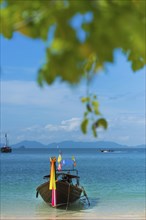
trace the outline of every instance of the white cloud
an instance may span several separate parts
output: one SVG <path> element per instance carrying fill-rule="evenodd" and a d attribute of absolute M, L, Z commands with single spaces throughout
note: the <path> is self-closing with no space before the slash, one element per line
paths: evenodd
<path fill-rule="evenodd" d="M 112 117 L 110 117 L 109 121 L 108 119 L 109 123 L 109 128 L 116 128 L 121 127 L 119 128 L 134 127 L 132 126 L 139 127 L 139 126 L 144 127 L 146 123 L 146 121 L 145 116 L 142 114 L 138 115 L 140 114 L 133 114 L 129 112 L 129 113 L 124 114 L 124 113 L 118 116 Z"/>
<path fill-rule="evenodd" d="M 61 121 L 61 123 L 59 124 L 48 124 L 44 126 L 40 127 L 42 126 L 35 125 L 24 129 L 24 131 L 30 131 L 28 132 L 32 131 L 32 132 L 37 130 L 39 129 L 42 133 L 42 131 L 47 132 L 56 132 L 60 131 L 67 132 L 79 131 L 80 127 L 81 119 L 79 118 L 72 118 L 70 119 Z"/>
<path fill-rule="evenodd" d="M 33 125 L 33 126 L 22 129 L 24 132 L 28 131 L 29 132 L 33 131 L 37 129 L 40 129 L 40 126 L 36 125 Z"/>
<path fill-rule="evenodd" d="M 80 122 L 81 124 L 81 119 L 79 118 L 70 118 L 72 119 L 62 121 L 61 123 L 63 127 L 66 131 L 75 131 L 79 130 Z"/>
<path fill-rule="evenodd" d="M 56 141 L 70 140 L 91 141 L 96 141 L 90 131 L 88 135 L 83 135 L 80 130 L 80 124 L 84 109 L 80 101 L 80 97 L 85 95 L 85 91 L 83 87 L 73 89 L 64 84 L 56 84 L 49 87 L 45 87 L 42 89 L 38 86 L 36 82 L 18 81 L 1 81 L 1 104 L 3 125 L 2 130 L 11 130 L 13 141 L 15 143 L 19 140 L 36 140 L 44 143 L 48 143 Z M 106 113 L 102 116 L 106 118 L 109 123 L 109 127 L 107 131 L 101 130 L 98 131 L 98 140 L 110 140 L 119 143 L 132 144 L 134 145 L 144 143 L 144 137 L 145 119 L 142 107 L 135 105 L 133 98 L 134 106 L 138 108 L 128 107 L 127 106 L 131 101 L 127 102 L 126 106 L 121 103 L 116 105 L 112 104 L 104 105 L 105 101 L 103 96 L 100 105 L 101 111 Z M 13 127 L 14 120 L 15 118 L 15 127 L 16 133 Z M 129 96 L 124 93 L 122 98 Z M 100 100 L 100 93 L 99 98 Z"/>
<path fill-rule="evenodd" d="M 57 124 L 52 124 L 50 123 L 46 125 L 35 125 L 22 129 L 13 136 L 17 135 L 15 136 L 18 138 L 14 138 L 18 141 L 29 140 L 41 141 L 39 142 L 46 144 L 54 142 L 58 142 L 66 140 L 85 141 L 96 141 L 91 134 L 86 135 L 82 134 L 81 130 L 80 129 L 80 125 L 81 119 L 77 117 L 75 117 L 70 119 L 64 120 Z"/>
<path fill-rule="evenodd" d="M 142 124 L 139 124 L 139 126 L 137 126 L 133 124 L 128 124 L 128 121 L 126 121 L 127 115 L 123 121 L 124 116 L 121 116 L 121 121 L 119 121 L 119 118 L 115 118 L 115 122 L 113 117 L 113 119 L 109 123 L 109 127 L 106 131 L 104 130 L 98 130 L 98 137 L 96 140 L 93 136 L 91 131 L 89 131 L 87 135 L 82 134 L 80 127 L 81 118 L 77 117 L 75 117 L 65 120 L 60 121 L 60 123 L 49 123 L 42 125 L 39 124 L 30 126 L 15 132 L 14 130 L 13 132 L 13 136 L 11 132 L 10 140 L 11 139 L 15 139 L 14 143 L 19 142 L 25 140 L 34 140 L 46 144 L 54 142 L 59 142 L 67 140 L 82 141 L 111 141 L 116 142 L 120 144 L 133 145 L 141 144 L 145 143 L 144 137 L 144 125 L 142 129 Z M 129 123 L 132 119 L 130 116 L 129 118 Z M 139 122 L 143 120 L 139 120 L 140 118 L 137 117 Z M 140 133 L 139 131 L 140 128 Z"/>

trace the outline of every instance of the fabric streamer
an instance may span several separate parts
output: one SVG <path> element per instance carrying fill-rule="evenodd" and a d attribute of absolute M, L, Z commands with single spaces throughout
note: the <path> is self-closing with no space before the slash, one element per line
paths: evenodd
<path fill-rule="evenodd" d="M 76 161 L 74 156 L 72 156 L 72 160 L 74 161 L 74 164 L 73 164 L 75 168 L 76 164 Z"/>
<path fill-rule="evenodd" d="M 49 190 L 52 190 L 52 206 L 55 207 L 56 205 L 56 167 L 55 169 L 56 165 L 56 159 L 57 158 L 53 157 L 51 159 L 50 157 L 51 168 L 50 177 L 50 181 Z"/>
<path fill-rule="evenodd" d="M 59 154 L 57 162 L 58 162 L 58 171 L 61 171 L 62 167 L 62 166 L 61 162 L 62 158 L 61 154 Z"/>

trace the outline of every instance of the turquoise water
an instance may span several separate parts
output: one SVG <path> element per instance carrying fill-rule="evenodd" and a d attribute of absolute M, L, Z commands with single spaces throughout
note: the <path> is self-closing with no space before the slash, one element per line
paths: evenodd
<path fill-rule="evenodd" d="M 36 198 L 36 190 L 37 186 L 44 182 L 43 176 L 49 174 L 50 165 L 49 158 L 52 156 L 58 156 L 58 149 L 26 149 L 20 150 L 15 148 L 11 154 L 0 154 L 1 162 L 1 219 L 8 218 L 11 216 L 19 219 L 20 217 L 25 216 L 25 218 L 39 218 L 46 217 L 54 219 L 57 217 L 69 215 L 75 217 L 79 216 L 83 218 L 88 215 L 99 216 L 108 216 L 129 215 L 144 216 L 145 200 L 145 153 L 144 149 L 119 149 L 112 153 L 100 153 L 95 149 L 62 149 L 63 154 L 63 158 L 70 158 L 73 154 L 76 159 L 80 177 L 80 184 L 83 185 L 88 195 L 91 204 L 88 208 L 88 204 L 77 203 L 69 207 L 68 211 L 61 209 L 53 209 L 43 202 L 42 197 Z"/>

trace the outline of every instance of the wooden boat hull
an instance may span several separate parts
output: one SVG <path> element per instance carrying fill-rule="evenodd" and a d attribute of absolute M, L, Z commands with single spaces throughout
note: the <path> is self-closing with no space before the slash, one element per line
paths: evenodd
<path fill-rule="evenodd" d="M 68 182 L 59 181 L 57 182 L 56 183 L 56 206 L 61 206 L 65 205 L 69 203 L 72 203 L 79 199 L 83 190 L 79 187 L 74 185 L 69 184 Z M 41 196 L 46 203 L 50 203 L 51 205 L 52 191 L 53 190 L 49 190 L 49 181 L 42 184 L 36 189 L 37 191 Z"/>

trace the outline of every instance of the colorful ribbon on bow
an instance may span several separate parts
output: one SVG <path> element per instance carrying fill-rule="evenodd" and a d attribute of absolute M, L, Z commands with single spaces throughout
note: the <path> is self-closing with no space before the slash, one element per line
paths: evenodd
<path fill-rule="evenodd" d="M 50 180 L 49 189 L 52 190 L 52 206 L 55 207 L 56 205 L 56 159 L 57 158 L 54 157 L 50 158 L 51 167 L 50 176 Z"/>
<path fill-rule="evenodd" d="M 59 154 L 57 162 L 58 162 L 58 171 L 61 171 L 62 167 L 62 166 L 61 162 L 62 158 L 61 154 Z"/>
<path fill-rule="evenodd" d="M 72 156 L 72 159 L 74 163 L 75 164 L 73 164 L 75 168 L 76 164 L 76 161 L 74 156 Z"/>

